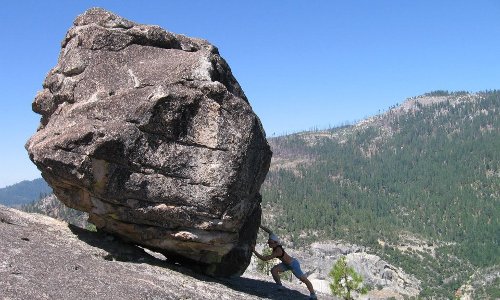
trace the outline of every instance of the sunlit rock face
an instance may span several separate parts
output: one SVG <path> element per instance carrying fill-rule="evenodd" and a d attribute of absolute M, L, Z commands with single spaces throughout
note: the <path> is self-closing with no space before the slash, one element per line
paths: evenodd
<path fill-rule="evenodd" d="M 252 110 L 244 93 L 217 49 L 206 41 L 168 32 L 157 26 L 137 24 L 102 9 L 94 8 L 77 17 L 63 41 L 58 63 L 48 74 L 33 104 L 33 110 L 42 116 L 39 129 L 26 144 L 29 155 L 60 200 L 70 207 L 89 213 L 89 220 L 102 230 L 119 236 L 128 241 L 155 249 L 173 257 L 180 257 L 196 263 L 207 273 L 225 276 L 241 274 L 248 265 L 251 255 L 250 245 L 255 242 L 261 214 L 259 189 L 268 171 L 271 155 L 261 123 Z"/>

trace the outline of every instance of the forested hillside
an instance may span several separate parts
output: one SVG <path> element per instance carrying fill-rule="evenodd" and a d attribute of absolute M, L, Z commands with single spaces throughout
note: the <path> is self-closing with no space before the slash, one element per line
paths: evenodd
<path fill-rule="evenodd" d="M 46 215 L 66 222 L 82 228 L 96 228 L 92 225 L 89 225 L 88 220 L 88 214 L 65 206 L 61 201 L 60 202 L 54 194 L 49 194 L 49 195 L 42 197 L 39 199 L 30 203 L 22 205 L 19 209 L 26 212 L 33 213 L 38 213 Z"/>
<path fill-rule="evenodd" d="M 39 178 L 31 181 L 25 180 L 20 182 L 0 189 L 0 204 L 8 206 L 20 206 L 29 203 L 38 199 L 48 194 L 52 193 L 52 189 L 48 185 L 42 178 Z"/>
<path fill-rule="evenodd" d="M 449 297 L 479 268 L 500 264 L 500 116 L 500 91 L 491 91 L 475 94 L 438 91 L 408 100 L 401 105 L 393 107 L 387 112 L 354 125 L 322 131 L 306 132 L 269 139 L 274 153 L 271 169 L 263 189 L 263 203 L 267 210 L 267 217 L 291 234 L 294 243 L 305 244 L 317 239 L 343 239 L 367 246 L 421 279 L 424 284 L 423 296 Z M 407 247 L 412 241 L 424 241 L 420 249 Z M 490 293 L 500 293 L 498 288 Z"/>

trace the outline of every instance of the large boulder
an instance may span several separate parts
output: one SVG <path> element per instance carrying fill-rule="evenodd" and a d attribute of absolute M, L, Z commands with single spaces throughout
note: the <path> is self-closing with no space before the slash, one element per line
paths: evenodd
<path fill-rule="evenodd" d="M 89 220 L 101 230 L 117 235 L 130 242 L 157 250 L 171 257 L 183 258 L 202 266 L 206 273 L 225 276 L 241 274 L 249 263 L 261 216 L 260 189 L 269 168 L 271 152 L 259 119 L 252 110 L 244 93 L 217 49 L 206 41 L 168 32 L 157 26 L 136 24 L 103 9 L 93 8 L 78 16 L 63 41 L 58 63 L 48 74 L 33 104 L 33 110 L 42 116 L 40 127 L 26 145 L 30 158 L 38 167 L 58 198 L 68 206 L 89 213 Z"/>

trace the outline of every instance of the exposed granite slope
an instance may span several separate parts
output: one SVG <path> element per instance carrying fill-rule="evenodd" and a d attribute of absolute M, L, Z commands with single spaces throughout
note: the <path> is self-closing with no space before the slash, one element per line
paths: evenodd
<path fill-rule="evenodd" d="M 198 274 L 182 266 L 156 258 L 139 247 L 124 243 L 109 235 L 87 231 L 39 214 L 31 214 L 0 206 L 0 298 L 7 299 L 197 299 L 306 299 L 308 294 L 305 287 L 286 283 L 291 289 L 279 292 L 275 290 L 275 284 L 270 282 L 271 278 L 252 273 L 246 273 L 241 277 L 220 279 Z M 320 295 L 320 299 L 335 299 L 325 295 Z"/>

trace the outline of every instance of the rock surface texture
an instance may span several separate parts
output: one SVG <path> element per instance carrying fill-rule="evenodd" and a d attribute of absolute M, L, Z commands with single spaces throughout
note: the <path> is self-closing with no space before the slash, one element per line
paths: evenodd
<path fill-rule="evenodd" d="M 335 262 L 342 256 L 346 256 L 348 265 L 361 275 L 364 283 L 373 288 L 365 295 L 358 295 L 356 299 L 387 299 L 394 298 L 400 300 L 418 296 L 421 290 L 420 281 L 410 274 L 406 274 L 402 269 L 394 266 L 383 260 L 378 256 L 368 253 L 369 248 L 362 246 L 336 241 L 324 241 L 312 243 L 309 255 L 290 252 L 293 255 L 299 258 L 305 269 L 313 269 L 316 271 L 309 277 L 318 291 L 329 291 L 329 283 L 331 280 L 328 274 Z"/>
<path fill-rule="evenodd" d="M 195 273 L 191 270 L 170 262 L 159 255 L 121 241 L 108 234 L 88 231 L 42 215 L 25 213 L 0 205 L 0 299 L 149 299 L 188 299 L 199 300 L 272 299 L 277 300 L 306 299 L 308 294 L 304 285 L 296 285 L 284 282 L 290 289 L 278 292 L 271 277 L 247 272 L 242 277 L 224 278 L 215 278 Z M 338 299 L 320 294 L 319 299 Z"/>
<path fill-rule="evenodd" d="M 269 168 L 271 152 L 259 119 L 253 112 L 243 91 L 215 47 L 206 41 L 167 32 L 159 27 L 134 23 L 102 9 L 94 8 L 77 17 L 63 41 L 58 63 L 48 74 L 33 104 L 33 110 L 42 116 L 39 129 L 26 144 L 30 158 L 38 167 L 58 198 L 68 206 L 89 213 L 89 220 L 99 228 L 136 244 L 154 249 L 172 257 L 186 258 L 204 266 L 204 272 L 225 276 L 242 274 L 252 257 L 249 245 L 255 241 L 261 215 L 259 190 Z"/>

